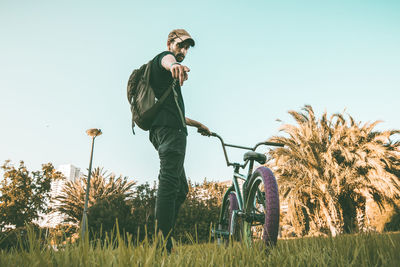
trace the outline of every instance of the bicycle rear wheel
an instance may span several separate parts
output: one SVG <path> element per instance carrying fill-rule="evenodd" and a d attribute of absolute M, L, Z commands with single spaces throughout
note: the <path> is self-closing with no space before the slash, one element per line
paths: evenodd
<path fill-rule="evenodd" d="M 248 215 L 244 223 L 243 235 L 249 242 L 253 241 L 262 240 L 267 246 L 276 245 L 279 227 L 279 218 L 280 214 L 279 207 L 279 197 L 277 183 L 275 178 L 271 170 L 263 166 L 261 166 L 255 170 L 249 181 L 246 191 L 245 212 Z"/>

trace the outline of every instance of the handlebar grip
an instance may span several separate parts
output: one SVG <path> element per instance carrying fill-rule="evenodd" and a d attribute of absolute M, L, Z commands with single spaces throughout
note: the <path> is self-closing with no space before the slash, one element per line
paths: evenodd
<path fill-rule="evenodd" d="M 214 132 L 212 132 L 210 136 L 216 137 L 218 135 Z"/>
<path fill-rule="evenodd" d="M 273 142 L 266 142 L 266 145 L 280 147 L 284 147 L 284 144 Z"/>

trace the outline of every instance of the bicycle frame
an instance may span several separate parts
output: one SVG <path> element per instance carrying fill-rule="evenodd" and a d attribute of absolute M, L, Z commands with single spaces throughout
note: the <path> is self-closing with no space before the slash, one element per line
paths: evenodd
<path fill-rule="evenodd" d="M 238 210 L 234 210 L 232 217 L 230 230 L 229 234 L 232 235 L 234 231 L 235 227 L 235 221 L 236 216 L 245 215 L 244 210 L 244 202 L 246 199 L 245 193 L 246 185 L 247 180 L 250 178 L 253 172 L 254 160 L 246 160 L 243 164 L 230 162 L 227 154 L 226 147 L 230 147 L 242 149 L 246 150 L 255 151 L 259 145 L 263 145 L 283 147 L 284 145 L 279 143 L 271 142 L 262 142 L 258 143 L 253 147 L 248 147 L 230 144 L 226 144 L 223 140 L 222 137 L 215 133 L 213 133 L 210 135 L 216 137 L 220 140 L 223 150 L 227 166 L 234 166 L 234 171 L 232 180 L 232 184 L 225 193 L 223 198 L 220 216 L 220 221 L 222 218 L 223 212 L 225 208 L 226 201 L 232 191 L 236 193 L 238 204 Z M 245 169 L 249 161 L 250 163 L 248 171 L 247 176 L 239 173 L 239 168 Z M 238 179 L 244 180 L 244 183 L 241 191 L 239 184 Z M 219 221 L 219 225 L 223 222 Z"/>

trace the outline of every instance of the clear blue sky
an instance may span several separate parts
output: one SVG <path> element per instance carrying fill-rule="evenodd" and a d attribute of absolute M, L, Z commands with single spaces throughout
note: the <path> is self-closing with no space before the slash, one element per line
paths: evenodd
<path fill-rule="evenodd" d="M 101 128 L 105 133 L 96 140 L 94 165 L 132 178 L 140 182 L 157 180 L 159 163 L 157 154 L 148 140 L 148 133 L 139 131 L 135 137 L 131 134 L 129 108 L 126 96 L 126 84 L 131 71 L 166 49 L 166 37 L 173 28 L 186 28 L 196 41 L 196 47 L 190 50 L 185 63 L 192 69 L 183 90 L 187 116 L 200 121 L 232 143 L 252 145 L 280 132 L 278 118 L 286 122 L 292 122 L 286 111 L 300 109 L 305 104 L 311 104 L 319 115 L 326 109 L 329 114 L 345 110 L 360 122 L 384 120 L 379 129 L 399 129 L 400 69 L 400 1 L 337 1 L 88 1 L 0 1 L 0 112 L 1 120 L 0 143 L 0 162 L 10 159 L 15 163 L 23 159 L 31 170 L 39 169 L 42 163 L 51 162 L 56 166 L 70 162 L 86 171 L 89 162 L 90 142 L 84 131 L 89 128 Z M 189 132 L 185 173 L 194 181 L 200 181 L 205 177 L 214 180 L 228 180 L 232 171 L 226 167 L 218 140 L 200 136 L 192 128 Z M 243 151 L 232 152 L 232 159 L 240 160 Z"/>

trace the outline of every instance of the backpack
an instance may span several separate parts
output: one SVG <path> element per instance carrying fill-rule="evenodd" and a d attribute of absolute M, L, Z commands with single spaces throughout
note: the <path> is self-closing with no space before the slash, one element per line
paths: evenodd
<path fill-rule="evenodd" d="M 139 126 L 142 129 L 146 131 L 150 129 L 154 120 L 167 96 L 169 95 L 176 83 L 176 80 L 174 80 L 167 90 L 163 94 L 160 99 L 156 99 L 153 89 L 150 85 L 150 74 L 152 61 L 147 62 L 149 63 L 143 65 L 138 69 L 133 70 L 128 81 L 127 90 L 127 97 L 130 104 L 131 111 L 132 115 L 132 128 L 133 134 L 135 134 L 134 130 L 135 124 Z"/>

